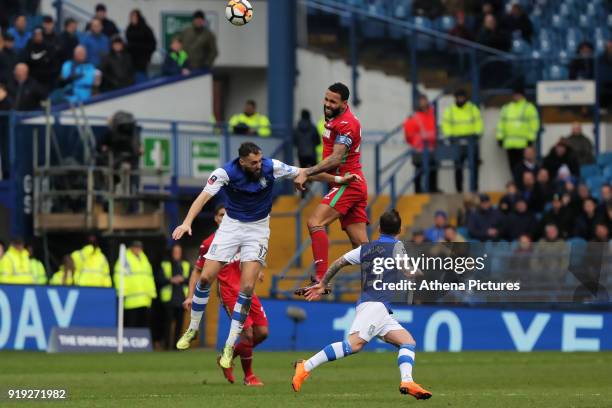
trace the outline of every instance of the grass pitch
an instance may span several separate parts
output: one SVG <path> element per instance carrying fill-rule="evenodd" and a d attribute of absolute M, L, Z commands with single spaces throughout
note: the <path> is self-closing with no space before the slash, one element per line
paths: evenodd
<path fill-rule="evenodd" d="M 308 356 L 313 353 L 287 353 L 255 352 L 254 370 L 267 385 L 261 389 L 243 387 L 240 364 L 236 361 L 237 383 L 232 385 L 225 381 L 215 363 L 214 351 L 193 350 L 180 353 L 176 352 L 120 355 L 110 354 L 54 354 L 15 352 L 0 352 L 0 406 L 27 407 L 31 406 L 104 407 L 214 407 L 284 407 L 395 407 L 401 405 L 427 407 L 581 407 L 612 407 L 612 353 L 564 353 L 550 352 L 528 353 L 501 352 L 417 353 L 415 375 L 417 381 L 434 393 L 428 401 L 417 401 L 398 392 L 399 376 L 395 353 L 366 352 L 319 367 L 306 382 L 298 395 L 291 390 L 290 381 L 293 371 L 291 361 Z M 68 390 L 68 399 L 60 402 L 16 400 L 8 400 L 6 391 L 11 388 L 28 389 L 59 388 Z"/>

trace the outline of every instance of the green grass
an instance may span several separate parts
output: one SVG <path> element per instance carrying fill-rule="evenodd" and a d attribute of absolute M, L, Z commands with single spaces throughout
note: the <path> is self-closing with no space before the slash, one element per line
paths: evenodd
<path fill-rule="evenodd" d="M 306 357 L 311 353 L 277 353 L 255 352 L 254 369 L 267 386 L 259 389 L 248 388 L 239 383 L 227 384 L 215 364 L 215 352 L 196 350 L 181 353 L 116 354 L 54 354 L 15 352 L 0 352 L 0 406 L 26 407 L 31 406 L 51 407 L 57 405 L 73 407 L 199 407 L 203 408 L 238 407 L 310 407 L 395 407 L 399 404 L 433 407 L 612 407 L 612 353 L 556 353 L 471 352 L 455 353 L 417 353 L 415 375 L 416 380 L 434 393 L 429 401 L 418 401 L 398 393 L 399 379 L 395 353 L 377 353 L 367 352 L 319 367 L 304 385 L 300 394 L 294 394 L 289 385 L 293 370 L 291 362 L 298 358 Z M 7 401 L 8 388 L 63 388 L 68 390 L 69 399 L 61 402 Z M 235 371 L 240 381 L 242 377 L 239 365 Z"/>

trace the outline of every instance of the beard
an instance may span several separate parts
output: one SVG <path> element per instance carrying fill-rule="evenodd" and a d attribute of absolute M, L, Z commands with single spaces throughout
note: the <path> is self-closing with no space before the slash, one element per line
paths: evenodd
<path fill-rule="evenodd" d="M 341 109 L 340 108 L 334 109 L 330 109 L 332 113 L 330 114 L 332 115 L 328 115 L 327 110 L 324 105 L 323 110 L 324 116 L 326 120 L 329 120 L 336 117 L 341 113 Z"/>
<path fill-rule="evenodd" d="M 248 179 L 251 181 L 258 181 L 261 176 L 261 170 L 253 171 L 250 170 L 246 168 L 243 168 L 246 174 Z"/>

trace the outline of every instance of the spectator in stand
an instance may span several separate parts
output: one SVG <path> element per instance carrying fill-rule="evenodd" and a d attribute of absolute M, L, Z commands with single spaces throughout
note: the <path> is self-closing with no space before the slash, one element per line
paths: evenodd
<path fill-rule="evenodd" d="M 529 212 L 527 202 L 523 199 L 519 199 L 515 204 L 514 208 L 504 219 L 503 233 L 502 236 L 507 240 L 512 241 L 518 239 L 519 236 L 523 234 L 529 235 L 533 239 L 537 223 L 536 219 L 532 212 Z"/>
<path fill-rule="evenodd" d="M 55 88 L 55 83 L 57 75 L 57 63 L 53 49 L 45 42 L 42 28 L 38 27 L 33 30 L 33 34 L 27 45 L 22 52 L 22 61 L 27 64 L 30 72 L 30 76 L 38 82 L 45 97 Z"/>
<path fill-rule="evenodd" d="M 13 103 L 13 109 L 20 111 L 32 111 L 41 109 L 41 102 L 44 97 L 44 92 L 38 82 L 29 76 L 29 68 L 27 64 L 23 63 L 18 63 L 14 69 L 14 78 L 8 83 L 9 94 Z"/>
<path fill-rule="evenodd" d="M 417 229 L 412 231 L 411 237 L 410 241 L 415 244 L 422 244 L 426 242 L 426 237 L 425 239 L 424 231 L 420 229 Z"/>
<path fill-rule="evenodd" d="M 565 166 L 573 177 L 579 177 L 580 173 L 579 164 L 571 150 L 570 151 L 564 139 L 560 139 L 556 145 L 551 148 L 548 155 L 543 159 L 543 167 L 549 171 L 550 176 L 556 179 L 561 168 Z"/>
<path fill-rule="evenodd" d="M 88 101 L 91 97 L 94 87 L 99 85 L 101 81 L 101 75 L 94 65 L 87 61 L 87 52 L 84 46 L 80 45 L 74 49 L 74 55 L 73 59 L 65 62 L 62 67 L 61 78 L 69 88 L 67 91 L 67 99 L 73 103 Z"/>
<path fill-rule="evenodd" d="M 429 172 L 428 177 L 429 191 L 434 192 L 439 192 L 437 182 L 437 172 L 434 154 L 436 143 L 436 123 L 434 111 L 426 96 L 421 94 L 418 99 L 418 105 L 413 115 L 407 118 L 404 123 L 404 132 L 406 142 L 414 148 L 412 159 L 415 169 L 416 178 L 415 181 L 415 192 L 419 193 L 423 191 L 422 182 L 423 178 L 424 158 L 424 150 L 426 144 L 428 149 L 428 158 Z"/>
<path fill-rule="evenodd" d="M 457 211 L 457 226 L 466 226 L 470 215 L 472 213 L 478 208 L 479 202 L 479 198 L 477 194 L 472 193 L 468 193 L 463 195 L 463 207 Z"/>
<path fill-rule="evenodd" d="M 8 31 L 9 35 L 10 33 L 14 39 L 14 50 L 19 51 L 24 48 L 25 48 L 31 36 L 31 32 L 27 31 L 27 19 L 25 15 L 17 15 L 14 20 L 14 25 Z"/>
<path fill-rule="evenodd" d="M 513 88 L 513 100 L 502 107 L 496 135 L 498 143 L 507 153 L 511 173 L 523 156 L 524 150 L 535 142 L 540 126 L 539 116 L 536 107 L 530 102 L 526 100 L 523 86 L 519 84 Z"/>
<path fill-rule="evenodd" d="M 193 14 L 192 22 L 192 26 L 185 29 L 180 35 L 181 40 L 190 59 L 191 63 L 193 69 L 211 69 L 218 54 L 216 37 L 207 25 L 206 16 L 200 9 Z"/>
<path fill-rule="evenodd" d="M 541 168 L 538 172 L 536 178 L 536 188 L 541 195 L 543 202 L 547 203 L 551 201 L 553 196 L 557 191 L 556 187 L 550 178 L 548 170 L 545 168 Z"/>
<path fill-rule="evenodd" d="M 527 203 L 530 210 L 535 213 L 541 212 L 543 210 L 545 203 L 542 193 L 539 189 L 535 181 L 535 176 L 530 172 L 524 172 L 523 175 L 523 188 L 521 191 L 521 196 Z"/>
<path fill-rule="evenodd" d="M 104 35 L 108 38 L 110 38 L 115 35 L 119 33 L 115 23 L 107 17 L 107 10 L 105 4 L 100 3 L 95 6 L 95 19 L 97 19 L 101 22 L 102 26 L 102 31 Z M 86 27 L 86 31 L 90 31 L 91 27 L 91 21 Z"/>
<path fill-rule="evenodd" d="M 516 202 L 520 199 L 522 199 L 516 185 L 513 181 L 506 182 L 506 193 L 500 200 L 498 208 L 502 213 L 506 214 L 510 212 L 515 206 Z"/>
<path fill-rule="evenodd" d="M 573 153 L 579 165 L 591 164 L 595 162 L 594 151 L 592 142 L 583 134 L 581 124 L 577 122 L 573 123 L 570 135 L 562 139 L 566 145 Z"/>
<path fill-rule="evenodd" d="M 477 239 L 481 241 L 494 240 L 500 240 L 500 229 L 502 226 L 502 214 L 497 209 L 493 208 L 490 198 L 487 194 L 481 194 L 479 208 L 470 215 L 468 221 L 467 226 L 470 238 Z"/>
<path fill-rule="evenodd" d="M 180 38 L 176 37 L 173 38 L 168 52 L 162 67 L 162 75 L 166 76 L 185 75 L 190 75 L 190 62 L 187 54 L 184 50 Z"/>
<path fill-rule="evenodd" d="M 130 56 L 125 50 L 125 45 L 122 39 L 119 35 L 115 35 L 111 41 L 111 51 L 107 56 L 103 57 L 100 67 L 103 80 L 101 86 L 101 91 L 109 91 L 124 88 L 133 84 L 134 80 L 134 70 Z"/>
<path fill-rule="evenodd" d="M 606 44 L 605 52 L 599 57 L 598 62 L 599 75 L 601 84 L 600 91 L 600 103 L 603 108 L 611 109 L 612 105 L 612 39 L 609 39 Z"/>
<path fill-rule="evenodd" d="M 55 23 L 53 18 L 48 15 L 43 16 L 42 26 L 44 42 L 46 43 L 49 48 L 53 51 L 54 55 L 58 54 L 59 50 L 59 38 L 55 31 Z"/>
<path fill-rule="evenodd" d="M 294 139 L 294 143 L 297 149 L 298 159 L 301 167 L 304 168 L 311 167 L 317 163 L 317 157 L 316 148 L 321 142 L 318 132 L 312 121 L 310 111 L 303 109 L 301 112 L 301 117 L 293 133 Z"/>
<path fill-rule="evenodd" d="M 504 22 L 504 27 L 508 32 L 513 33 L 516 31 L 519 31 L 522 38 L 526 41 L 530 43 L 532 38 L 533 30 L 532 24 L 529 18 L 519 3 L 513 3 L 511 7 L 510 13 L 505 17 Z"/>
<path fill-rule="evenodd" d="M 433 20 L 443 15 L 445 11 L 444 6 L 441 0 L 414 0 L 412 4 L 412 14 L 415 16 L 420 16 L 428 18 Z"/>
<path fill-rule="evenodd" d="M 510 39 L 506 32 L 499 27 L 496 17 L 492 14 L 489 14 L 484 17 L 483 26 L 477 37 L 477 41 L 482 44 L 491 48 L 497 49 L 501 51 L 508 51 L 510 48 Z"/>
<path fill-rule="evenodd" d="M 598 215 L 603 215 L 606 211 L 608 205 L 612 203 L 612 188 L 610 184 L 604 183 L 600 188 L 600 201 L 597 207 L 597 211 Z M 611 230 L 612 232 L 612 227 Z"/>
<path fill-rule="evenodd" d="M 441 210 L 437 210 L 434 215 L 434 224 L 432 227 L 425 229 L 425 237 L 428 241 L 433 242 L 438 242 L 444 238 L 444 232 L 448 221 L 448 217 L 446 213 Z"/>
<path fill-rule="evenodd" d="M 78 26 L 76 20 L 72 18 L 67 18 L 64 23 L 64 29 L 59 37 L 59 60 L 62 64 L 66 61 L 72 58 L 75 47 L 79 44 L 79 40 L 77 34 L 77 28 Z"/>
<path fill-rule="evenodd" d="M 572 229 L 572 220 L 568 217 L 569 213 L 568 208 L 564 206 L 560 196 L 556 193 L 551 200 L 551 209 L 544 213 L 540 222 L 540 231 L 539 235 L 544 235 L 546 225 L 553 224 L 556 226 L 560 237 L 564 239 L 568 237 L 569 233 Z"/>
<path fill-rule="evenodd" d="M 232 132 L 236 134 L 257 135 L 261 137 L 269 137 L 271 134 L 269 119 L 264 115 L 257 112 L 256 108 L 256 104 L 254 100 L 247 100 L 244 109 L 243 113 L 233 115 L 228 122 L 229 127 Z"/>
<path fill-rule="evenodd" d="M 449 32 L 450 35 L 466 40 L 470 41 L 474 41 L 474 34 L 466 24 L 465 16 L 465 12 L 459 11 L 456 15 L 455 25 Z"/>
<path fill-rule="evenodd" d="M 493 15 L 498 21 L 502 16 L 502 11 L 504 7 L 504 3 L 503 0 L 492 0 L 484 1 L 476 0 L 477 5 L 474 9 L 475 13 L 473 13 L 477 16 L 475 27 L 476 31 L 480 31 L 484 24 L 485 17 L 488 15 Z"/>
<path fill-rule="evenodd" d="M 583 202 L 583 206 L 582 213 L 578 217 L 576 221 L 573 236 L 581 237 L 586 240 L 591 240 L 594 236 L 595 229 L 595 225 L 597 220 L 596 213 L 596 204 L 594 200 L 589 198 Z"/>
<path fill-rule="evenodd" d="M 592 239 L 593 242 L 598 242 L 608 244 L 608 243 L 610 239 L 610 232 L 609 228 L 606 223 L 601 223 L 599 222 L 595 224 L 594 231 L 594 235 Z"/>
<path fill-rule="evenodd" d="M 440 240 L 440 242 L 457 243 L 462 243 L 466 242 L 466 238 L 459 234 L 454 226 L 446 225 L 444 231 L 444 235 L 443 239 Z"/>
<path fill-rule="evenodd" d="M 525 277 L 525 271 L 530 270 L 533 257 L 534 247 L 533 242 L 530 236 L 526 234 L 522 234 L 518 239 L 518 244 L 512 253 L 508 263 L 508 271 L 505 275 L 507 279 L 520 280 L 523 282 L 530 276 Z"/>
<path fill-rule="evenodd" d="M 13 109 L 6 85 L 0 82 L 0 167 L 0 179 L 7 179 L 9 174 L 9 133 L 8 131 L 9 117 L 3 114 Z M 2 255 L 0 252 L 0 259 Z"/>
<path fill-rule="evenodd" d="M 523 189 L 523 185 L 522 181 L 523 177 L 523 173 L 527 171 L 533 173 L 534 177 L 536 176 L 540 168 L 537 162 L 536 157 L 536 150 L 532 147 L 526 147 L 523 152 L 523 160 L 514 167 L 512 172 L 514 181 L 516 183 L 518 190 Z"/>
<path fill-rule="evenodd" d="M 151 57 L 155 51 L 157 45 L 155 37 L 152 30 L 146 21 L 139 9 L 135 9 L 130 12 L 129 19 L 129 24 L 126 30 L 127 50 L 131 57 L 135 71 L 135 82 L 139 83 L 148 79 L 148 68 L 150 63 Z"/>
<path fill-rule="evenodd" d="M 14 40 L 13 36 L 9 33 L 5 33 L 3 36 L 3 43 L 2 48 L 0 51 L 0 82 L 4 83 L 8 83 L 12 77 L 13 70 L 18 61 L 18 57 L 17 53 L 14 48 Z"/>
<path fill-rule="evenodd" d="M 479 139 L 482 135 L 483 131 L 483 124 L 480 111 L 478 107 L 469 101 L 467 92 L 463 89 L 459 89 L 454 93 L 455 103 L 444 110 L 443 116 L 442 127 L 443 133 L 459 151 L 459 158 L 455 162 L 455 185 L 457 192 L 463 192 L 463 164 L 469 161 L 469 148 L 470 138 L 473 143 L 474 167 L 476 184 L 475 190 L 478 191 L 478 170 L 480 158 L 479 151 Z"/>
<path fill-rule="evenodd" d="M 102 32 L 102 22 L 95 17 L 90 23 L 89 31 L 83 36 L 81 43 L 85 48 L 87 52 L 87 61 L 97 67 L 99 66 L 101 59 L 109 53 L 110 47 L 109 38 Z"/>
<path fill-rule="evenodd" d="M 556 275 L 559 271 L 563 271 L 567 270 L 567 265 L 568 255 L 565 243 L 561 240 L 558 228 L 554 223 L 545 225 L 543 237 L 538 242 L 535 249 L 535 256 L 532 260 L 530 269 L 536 273 L 540 282 L 544 281 L 543 277 L 551 274 Z"/>
<path fill-rule="evenodd" d="M 601 213 L 599 206 L 596 211 L 597 215 L 597 219 L 599 223 L 603 223 L 607 226 L 609 231 L 612 231 L 612 201 L 608 201 L 603 203 Z"/>
<path fill-rule="evenodd" d="M 577 57 L 572 60 L 569 65 L 569 78 L 573 80 L 580 79 L 593 79 L 594 77 L 593 57 L 594 49 L 592 44 L 587 41 L 582 41 L 577 48 Z"/>

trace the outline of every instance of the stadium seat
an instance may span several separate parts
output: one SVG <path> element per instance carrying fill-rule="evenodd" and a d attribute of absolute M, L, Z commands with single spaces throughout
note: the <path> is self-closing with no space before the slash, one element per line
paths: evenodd
<path fill-rule="evenodd" d="M 568 71 L 566 67 L 560 65 L 554 64 L 548 67 L 547 68 L 545 74 L 545 79 L 550 80 L 563 80 L 568 79 Z"/>
<path fill-rule="evenodd" d="M 608 182 L 611 182 L 612 180 L 612 164 L 605 166 L 603 170 L 603 175 L 604 179 Z"/>
<path fill-rule="evenodd" d="M 597 160 L 597 164 L 601 167 L 605 167 L 608 165 L 612 164 L 612 152 L 605 152 L 607 153 L 602 153 L 598 155 Z"/>
<path fill-rule="evenodd" d="M 588 178 L 593 176 L 597 176 L 601 175 L 601 170 L 599 166 L 595 164 L 590 164 L 592 165 L 582 165 L 580 168 L 580 173 L 582 178 Z"/>
<path fill-rule="evenodd" d="M 429 36 L 422 34 L 417 34 L 415 37 L 416 40 L 417 50 L 422 51 L 431 50 L 433 46 L 433 38 Z M 430 29 L 434 28 L 432 22 L 430 19 L 420 16 L 418 16 L 413 18 L 413 23 L 415 26 Z"/>
<path fill-rule="evenodd" d="M 585 182 L 588 187 L 591 191 L 599 190 L 602 184 L 604 184 L 605 180 L 603 176 L 593 176 L 591 177 L 586 179 Z"/>
<path fill-rule="evenodd" d="M 521 38 L 517 39 L 512 40 L 512 53 L 519 55 L 524 55 L 528 54 L 531 50 L 529 46 L 526 41 Z"/>

